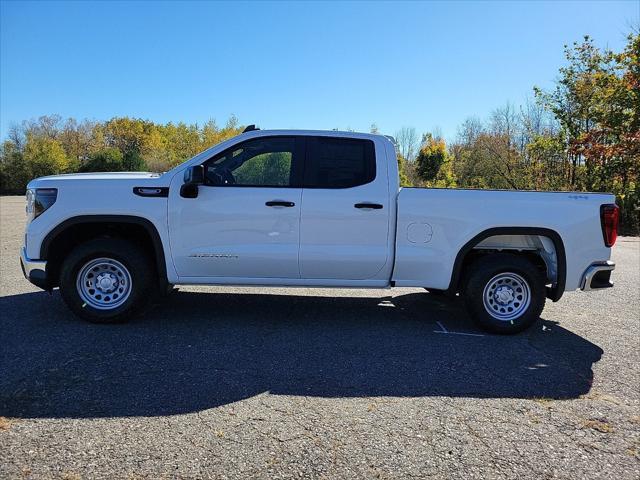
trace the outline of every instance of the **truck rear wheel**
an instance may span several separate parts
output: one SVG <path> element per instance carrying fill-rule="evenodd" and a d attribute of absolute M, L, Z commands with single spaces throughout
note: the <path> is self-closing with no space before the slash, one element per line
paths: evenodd
<path fill-rule="evenodd" d="M 465 304 L 470 315 L 479 326 L 494 333 L 511 334 L 520 332 L 531 326 L 539 317 L 543 309 L 546 297 L 545 278 L 543 274 L 535 265 L 525 258 L 513 254 L 500 253 L 487 255 L 470 265 L 464 290 Z"/>
<path fill-rule="evenodd" d="M 153 266 L 144 251 L 131 242 L 121 239 L 110 238 L 91 240 L 75 248 L 63 262 L 60 277 L 60 291 L 65 302 L 75 314 L 85 320 L 96 323 L 118 323 L 126 321 L 143 307 L 150 296 Z"/>

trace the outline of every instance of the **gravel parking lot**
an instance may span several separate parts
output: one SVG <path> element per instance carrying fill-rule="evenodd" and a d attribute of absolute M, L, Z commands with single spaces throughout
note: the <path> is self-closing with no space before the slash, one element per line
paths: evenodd
<path fill-rule="evenodd" d="M 487 335 L 473 328 L 458 302 L 444 300 L 417 289 L 365 290 L 185 287 L 132 323 L 112 326 L 88 325 L 71 316 L 56 291 L 52 296 L 33 287 L 23 278 L 17 259 L 24 226 L 23 197 L 1 197 L 0 324 L 0 478 L 398 478 L 417 477 L 476 478 L 595 478 L 638 479 L 640 474 L 640 245 L 638 238 L 620 238 L 614 250 L 616 288 L 605 292 L 567 293 L 559 303 L 547 303 L 542 320 L 526 333 L 511 337 Z"/>

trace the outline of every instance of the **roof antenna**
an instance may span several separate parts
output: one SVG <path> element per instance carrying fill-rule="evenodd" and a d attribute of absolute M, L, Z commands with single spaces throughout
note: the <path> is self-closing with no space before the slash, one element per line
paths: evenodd
<path fill-rule="evenodd" d="M 256 124 L 252 124 L 250 125 L 249 125 L 244 129 L 242 133 L 250 132 L 251 131 L 260 130 L 260 128 L 258 128 L 254 125 Z"/>

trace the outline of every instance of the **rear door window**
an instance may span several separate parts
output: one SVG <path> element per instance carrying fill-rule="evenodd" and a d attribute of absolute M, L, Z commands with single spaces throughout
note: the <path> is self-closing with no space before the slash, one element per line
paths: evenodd
<path fill-rule="evenodd" d="M 369 183 L 375 179 L 376 172 L 374 143 L 370 140 L 323 137 L 307 137 L 307 161 L 305 166 L 304 183 L 304 188 L 322 188 L 329 189 L 350 188 Z"/>

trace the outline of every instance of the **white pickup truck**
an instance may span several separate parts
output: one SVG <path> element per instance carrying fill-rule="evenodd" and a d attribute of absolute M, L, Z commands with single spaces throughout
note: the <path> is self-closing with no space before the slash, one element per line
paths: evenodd
<path fill-rule="evenodd" d="M 463 296 L 470 314 L 483 328 L 500 333 L 515 333 L 528 327 L 539 317 L 546 299 L 559 300 L 564 291 L 611 288 L 611 248 L 617 237 L 618 209 L 611 194 L 399 188 L 396 152 L 392 139 L 381 135 L 340 132 L 282 130 L 266 131 L 249 128 L 244 133 L 207 150 L 166 173 L 104 173 L 63 175 L 39 178 L 29 182 L 27 194 L 28 223 L 20 261 L 27 279 L 47 291 L 59 286 L 62 297 L 74 313 L 87 320 L 100 323 L 123 321 L 139 310 L 153 294 L 162 295 L 175 284 L 290 286 L 357 288 L 422 287 L 432 292 Z"/>

